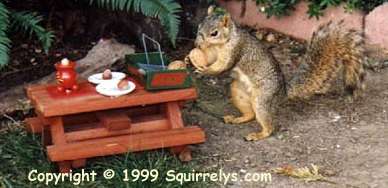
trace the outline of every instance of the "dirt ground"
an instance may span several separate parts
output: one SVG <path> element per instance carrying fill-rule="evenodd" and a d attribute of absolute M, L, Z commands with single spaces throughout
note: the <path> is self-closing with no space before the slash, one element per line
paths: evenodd
<path fill-rule="evenodd" d="M 297 167 L 303 167 L 315 164 L 322 168 L 321 172 L 333 183 L 321 182 L 311 182 L 307 183 L 301 180 L 283 176 L 272 173 L 272 182 L 268 183 L 239 181 L 235 182 L 230 182 L 224 187 L 266 187 L 271 188 L 288 187 L 292 188 L 307 187 L 350 187 L 354 188 L 383 187 L 388 186 L 388 99 L 388 69 L 377 72 L 369 72 L 367 80 L 367 88 L 363 97 L 356 101 L 350 102 L 338 91 L 326 96 L 320 96 L 310 101 L 284 104 L 275 119 L 277 129 L 273 136 L 264 140 L 248 143 L 242 137 L 253 131 L 260 131 L 259 125 L 254 121 L 240 125 L 225 124 L 222 120 L 223 114 L 237 113 L 228 99 L 228 85 L 231 81 L 225 75 L 217 78 L 197 76 L 196 83 L 199 90 L 200 98 L 194 103 L 187 105 L 184 117 L 187 124 L 198 124 L 205 130 L 207 138 L 206 143 L 194 147 L 194 156 L 204 168 L 217 169 L 223 168 L 227 172 L 238 172 L 242 177 L 245 173 L 268 172 L 275 168 L 289 165 Z M 271 49 L 282 63 L 283 70 L 293 62 L 292 53 L 278 46 Z"/>

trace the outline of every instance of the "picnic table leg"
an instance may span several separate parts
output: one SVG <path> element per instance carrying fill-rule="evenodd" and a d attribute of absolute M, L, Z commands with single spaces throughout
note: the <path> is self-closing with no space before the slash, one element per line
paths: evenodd
<path fill-rule="evenodd" d="M 183 128 L 184 126 L 180 107 L 182 106 L 182 102 L 176 101 L 178 102 L 169 102 L 165 104 L 166 114 L 168 119 L 170 123 L 171 129 L 174 129 Z M 181 145 L 183 146 L 170 147 L 170 152 L 176 155 L 177 155 L 180 160 L 185 162 L 193 160 L 192 159 L 191 152 L 190 148 L 186 145 Z"/>
<path fill-rule="evenodd" d="M 191 161 L 192 160 L 191 149 L 187 146 L 189 145 L 184 145 L 180 146 L 172 147 L 170 149 L 170 152 L 178 156 L 179 160 L 185 162 Z"/>
<path fill-rule="evenodd" d="M 73 160 L 71 164 L 71 165 L 73 168 L 77 168 L 84 167 L 86 164 L 86 159 L 79 159 L 77 160 Z"/>
<path fill-rule="evenodd" d="M 43 146 L 47 146 L 52 144 L 52 141 L 50 132 L 49 127 L 45 127 L 42 132 L 41 134 L 42 136 L 42 142 Z"/>
<path fill-rule="evenodd" d="M 49 119 L 50 125 L 50 129 L 52 140 L 52 144 L 55 145 L 61 145 L 66 144 L 65 133 L 64 131 L 63 118 L 59 116 L 55 117 L 53 117 Z M 59 168 L 59 171 L 62 173 L 66 173 L 70 172 L 71 168 L 71 161 L 63 161 L 57 163 Z"/>

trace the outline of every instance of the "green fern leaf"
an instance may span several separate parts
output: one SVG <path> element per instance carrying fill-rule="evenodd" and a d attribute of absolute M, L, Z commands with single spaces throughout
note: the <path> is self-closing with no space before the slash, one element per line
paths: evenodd
<path fill-rule="evenodd" d="M 9 12 L 6 6 L 1 2 L 0 3 L 0 68 L 4 67 L 8 62 L 9 60 L 9 55 L 8 55 L 11 42 L 7 35 L 7 33 L 9 25 Z"/>
<path fill-rule="evenodd" d="M 53 32 L 47 30 L 38 24 L 42 21 L 42 17 L 32 12 L 14 12 L 12 11 L 10 15 L 12 19 L 11 20 L 11 28 L 16 30 L 20 30 L 24 32 L 30 36 L 35 35 L 41 43 L 45 52 L 48 53 L 49 48 L 51 47 L 54 36 Z"/>
<path fill-rule="evenodd" d="M 88 1 L 92 4 L 92 3 L 96 2 L 97 6 L 102 7 L 108 8 L 112 10 L 122 10 L 139 12 L 148 17 L 158 18 L 162 26 L 165 28 L 172 43 L 175 47 L 175 42 L 179 31 L 180 19 L 179 13 L 182 11 L 180 4 L 172 0 L 92 0 Z"/>
<path fill-rule="evenodd" d="M 176 37 L 177 37 L 179 30 L 180 20 L 180 16 L 178 15 L 181 11 L 181 6 L 173 0 L 152 0 L 148 2 L 150 3 L 145 3 L 145 1 L 141 1 L 144 3 L 142 7 L 142 11 L 148 10 L 152 10 L 149 15 L 145 15 L 148 16 L 152 16 L 153 13 L 158 13 L 152 17 L 156 17 L 160 20 L 162 25 L 166 28 L 168 35 L 173 45 L 175 46 Z M 155 5 L 151 5 L 151 2 L 155 3 L 153 4 Z"/>

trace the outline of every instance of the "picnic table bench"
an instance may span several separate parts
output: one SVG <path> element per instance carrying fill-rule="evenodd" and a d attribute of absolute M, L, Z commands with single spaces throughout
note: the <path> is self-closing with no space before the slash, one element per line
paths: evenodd
<path fill-rule="evenodd" d="M 55 84 L 39 85 L 31 85 L 26 88 L 27 95 L 35 108 L 37 116 L 25 119 L 27 130 L 33 133 L 42 133 L 49 159 L 58 163 L 60 172 L 68 172 L 72 168 L 78 168 L 84 166 L 87 158 L 162 148 L 170 148 L 176 155 L 184 154 L 192 157 L 187 145 L 205 142 L 205 135 L 202 129 L 197 126 L 184 126 L 181 113 L 181 108 L 184 101 L 197 99 L 197 93 L 195 88 L 180 89 L 151 92 L 145 90 L 140 84 L 136 83 L 136 89 L 130 94 L 118 97 L 109 97 L 98 94 L 95 90 L 95 86 L 83 80 L 79 85 L 79 90 L 68 94 L 57 92 Z"/>

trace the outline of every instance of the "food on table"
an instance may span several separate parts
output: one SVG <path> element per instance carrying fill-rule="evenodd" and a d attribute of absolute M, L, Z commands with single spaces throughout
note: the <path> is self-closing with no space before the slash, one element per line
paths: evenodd
<path fill-rule="evenodd" d="M 185 62 L 180 60 L 177 60 L 172 62 L 168 65 L 168 69 L 170 70 L 185 69 L 186 69 L 186 64 Z"/>
<path fill-rule="evenodd" d="M 102 76 L 103 80 L 107 80 L 112 79 L 112 73 L 110 69 L 106 69 L 103 73 Z"/>
<path fill-rule="evenodd" d="M 122 80 L 118 82 L 117 86 L 119 90 L 125 90 L 129 89 L 129 84 L 128 80 L 124 79 L 122 79 Z"/>

